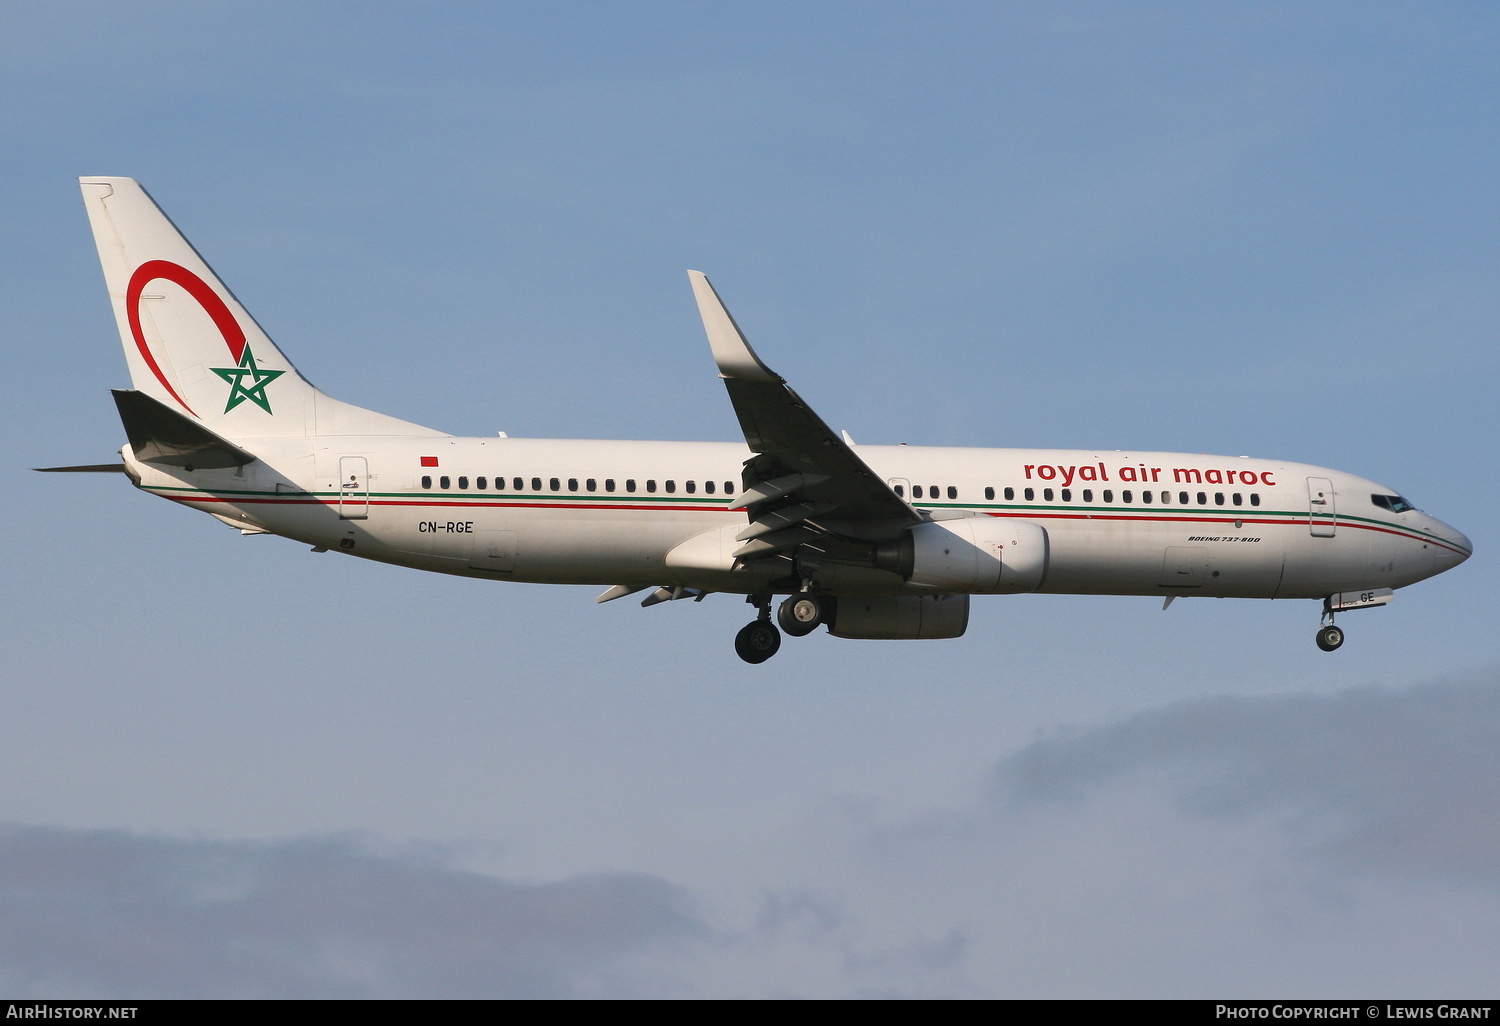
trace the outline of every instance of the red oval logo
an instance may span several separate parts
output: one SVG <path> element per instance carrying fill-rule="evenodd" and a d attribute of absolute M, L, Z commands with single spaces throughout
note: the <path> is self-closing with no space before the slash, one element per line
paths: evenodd
<path fill-rule="evenodd" d="M 190 414 L 197 415 L 168 382 L 145 340 L 141 324 L 139 303 L 146 285 L 157 279 L 165 279 L 183 288 L 208 314 L 219 331 L 233 360 L 239 364 L 246 345 L 245 334 L 226 304 L 212 288 L 193 272 L 173 262 L 162 260 L 152 260 L 141 264 L 132 275 L 127 286 L 125 300 L 130 331 L 139 351 L 149 368 L 166 391 Z"/>

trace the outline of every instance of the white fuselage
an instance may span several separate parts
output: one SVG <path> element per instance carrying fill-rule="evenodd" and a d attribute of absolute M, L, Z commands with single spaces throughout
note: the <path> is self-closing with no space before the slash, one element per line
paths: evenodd
<path fill-rule="evenodd" d="M 605 585 L 669 585 L 751 594 L 765 589 L 765 579 L 736 568 L 726 546 L 702 544 L 717 531 L 727 539 L 748 523 L 744 510 L 730 509 L 749 450 L 737 443 L 326 436 L 243 440 L 260 459 L 241 469 L 188 471 L 139 462 L 125 449 L 127 466 L 140 487 L 251 530 L 263 530 L 331 550 L 432 571 L 516 581 Z M 1047 568 L 1036 590 L 1050 593 L 1315 598 L 1362 589 L 1398 588 L 1440 573 L 1467 558 L 1472 548 L 1462 534 L 1421 511 L 1392 512 L 1371 497 L 1397 494 L 1370 480 L 1314 466 L 1250 458 L 1140 452 L 859 446 L 857 454 L 913 506 L 938 520 L 973 515 L 1025 520 L 1045 529 Z M 852 578 L 844 593 L 920 593 L 932 591 L 880 574 Z"/>

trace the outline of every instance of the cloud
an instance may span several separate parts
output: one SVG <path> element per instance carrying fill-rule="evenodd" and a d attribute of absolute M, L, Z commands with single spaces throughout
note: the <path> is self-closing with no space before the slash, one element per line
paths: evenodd
<path fill-rule="evenodd" d="M 543 885 L 517 884 L 406 859 L 373 855 L 346 837 L 252 844 L 132 836 L 125 833 L 10 827 L 0 830 L 0 986 L 15 995 L 153 997 L 556 997 L 586 995 L 603 983 L 614 959 L 699 932 L 682 891 L 654 877 L 625 874 L 583 876 Z"/>
<path fill-rule="evenodd" d="M 997 763 L 982 799 L 965 808 L 891 812 L 876 801 L 830 802 L 819 816 L 780 837 L 780 860 L 765 859 L 765 916 L 739 964 L 701 967 L 733 993 L 752 992 L 756 969 L 811 997 L 862 994 L 1025 997 L 1177 997 L 1390 994 L 1437 997 L 1489 992 L 1500 953 L 1500 846 L 1500 686 L 1492 673 L 1471 680 L 1419 686 L 1251 698 L 1214 697 L 1144 712 L 1113 723 L 1044 736 Z"/>
<path fill-rule="evenodd" d="M 1488 992 L 1500 953 L 1500 834 L 1500 686 L 1491 674 L 1462 682 L 1253 698 L 1207 698 L 1040 738 L 999 762 L 976 800 L 963 807 L 893 811 L 878 798 L 830 798 L 814 817 L 772 834 L 689 889 L 655 875 L 599 874 L 540 884 L 511 882 L 446 865 L 436 847 L 380 854 L 345 836 L 251 844 L 32 827 L 0 828 L 0 987 L 15 995 L 148 997 L 989 996 L 1085 997 L 1390 995 L 1439 997 Z"/>
<path fill-rule="evenodd" d="M 1179 812 L 1190 821 L 1242 819 L 1269 812 L 1305 858 L 1335 861 L 1352 870 L 1378 870 L 1488 887 L 1500 886 L 1500 756 L 1500 689 L 1493 681 L 1479 680 L 1402 689 L 1363 688 L 1332 695 L 1290 695 L 1271 698 L 1215 698 L 1150 712 L 1106 728 L 1039 741 L 1000 764 L 993 792 L 1003 808 L 1076 801 L 1130 779 L 1171 796 Z"/>

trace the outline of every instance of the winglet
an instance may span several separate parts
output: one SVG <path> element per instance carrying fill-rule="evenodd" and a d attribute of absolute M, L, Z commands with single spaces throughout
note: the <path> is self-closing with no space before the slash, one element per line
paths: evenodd
<path fill-rule="evenodd" d="M 712 353 L 721 376 L 725 378 L 781 384 L 784 380 L 765 365 L 754 352 L 708 280 L 701 272 L 689 270 L 688 274 Z"/>

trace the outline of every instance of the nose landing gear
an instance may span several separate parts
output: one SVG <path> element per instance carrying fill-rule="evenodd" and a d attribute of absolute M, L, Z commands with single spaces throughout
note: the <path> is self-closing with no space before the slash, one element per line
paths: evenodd
<path fill-rule="evenodd" d="M 1316 635 L 1316 643 L 1321 650 L 1327 652 L 1336 651 L 1344 642 L 1344 633 L 1342 629 L 1332 624 L 1328 624 L 1319 629 Z"/>
<path fill-rule="evenodd" d="M 1321 621 L 1322 625 L 1315 635 L 1315 640 L 1319 649 L 1325 652 L 1332 652 L 1338 649 L 1344 643 L 1345 637 L 1343 630 L 1335 625 L 1334 618 L 1333 604 L 1331 598 L 1325 598 Z"/>

